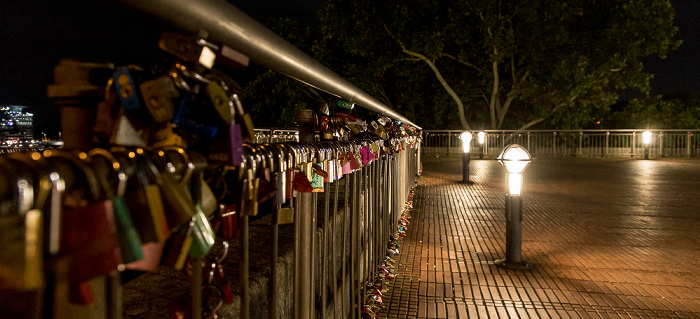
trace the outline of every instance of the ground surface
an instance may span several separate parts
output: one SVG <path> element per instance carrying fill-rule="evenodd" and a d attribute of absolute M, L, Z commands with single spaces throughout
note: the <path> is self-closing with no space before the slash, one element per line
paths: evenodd
<path fill-rule="evenodd" d="M 399 275 L 384 298 L 387 307 L 381 315 L 393 318 L 700 318 L 700 161 L 690 160 L 566 159 L 544 159 L 536 161 L 525 171 L 523 235 L 523 258 L 535 263 L 535 268 L 526 272 L 497 268 L 492 261 L 505 257 L 504 170 L 496 161 L 476 160 L 471 161 L 471 186 L 455 183 L 461 179 L 461 157 L 425 157 L 423 161 L 424 170 L 416 194 L 410 227 L 397 259 Z"/>

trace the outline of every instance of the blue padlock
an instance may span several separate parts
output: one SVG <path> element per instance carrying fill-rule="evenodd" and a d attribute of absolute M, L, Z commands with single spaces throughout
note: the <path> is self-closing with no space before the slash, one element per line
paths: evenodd
<path fill-rule="evenodd" d="M 139 84 L 132 70 L 126 67 L 118 67 L 113 76 L 113 81 L 117 95 L 121 102 L 123 110 L 127 116 L 148 116 L 146 109 L 141 101 L 139 90 Z"/>

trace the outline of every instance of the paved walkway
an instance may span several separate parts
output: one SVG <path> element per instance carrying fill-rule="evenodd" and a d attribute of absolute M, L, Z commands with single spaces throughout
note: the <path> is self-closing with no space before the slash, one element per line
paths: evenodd
<path fill-rule="evenodd" d="M 495 266 L 492 261 L 505 257 L 504 171 L 496 161 L 473 160 L 471 164 L 471 186 L 456 183 L 461 177 L 461 159 L 455 157 L 423 158 L 424 173 L 417 189 L 410 227 L 397 258 L 399 274 L 384 298 L 386 306 L 381 315 L 390 318 L 700 318 L 700 178 L 700 161 L 688 160 L 572 159 L 543 159 L 535 162 L 525 171 L 523 237 L 523 258 L 535 262 L 535 268 L 528 271 L 505 270 Z"/>

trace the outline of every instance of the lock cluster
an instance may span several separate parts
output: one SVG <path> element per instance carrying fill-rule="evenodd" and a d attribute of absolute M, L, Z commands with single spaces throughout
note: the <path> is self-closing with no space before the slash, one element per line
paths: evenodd
<path fill-rule="evenodd" d="M 194 312 L 215 319 L 222 306 L 234 302 L 230 281 L 224 270 L 230 241 L 241 241 L 247 250 L 247 228 L 250 221 L 269 216 L 275 225 L 292 223 L 300 213 L 294 203 L 301 193 L 323 193 L 334 183 L 355 172 L 378 170 L 374 163 L 383 160 L 383 169 L 409 148 L 414 153 L 421 141 L 421 133 L 416 128 L 384 116 L 368 121 L 359 118 L 352 102 L 339 100 L 336 113 L 331 114 L 327 107 L 307 113 L 302 121 L 316 138 L 308 142 L 262 143 L 267 131 L 254 128 L 251 116 L 244 110 L 244 91 L 224 70 L 234 70 L 248 65 L 248 58 L 230 48 L 210 42 L 204 38 L 167 32 L 163 34 L 158 44 L 166 56 L 164 65 L 147 70 L 138 66 L 124 66 L 64 60 L 55 68 L 55 83 L 48 88 L 49 96 L 61 110 L 64 148 L 0 154 L 0 232 L 14 247 L 0 256 L 4 271 L 0 275 L 15 290 L 45 290 L 44 313 L 52 313 L 55 286 L 64 281 L 69 285 L 70 303 L 91 304 L 96 299 L 90 280 L 103 276 L 118 278 L 122 271 L 149 272 L 165 266 L 185 273 L 200 291 L 186 294 L 170 305 L 170 314 L 177 319 Z M 398 254 L 400 236 L 408 222 L 407 210 L 398 232 L 393 235 L 387 253 Z M 382 282 L 394 276 L 393 259 L 387 258 L 376 278 Z M 222 244 L 223 254 L 212 247 Z M 380 294 L 382 290 L 375 287 L 370 290 Z"/>

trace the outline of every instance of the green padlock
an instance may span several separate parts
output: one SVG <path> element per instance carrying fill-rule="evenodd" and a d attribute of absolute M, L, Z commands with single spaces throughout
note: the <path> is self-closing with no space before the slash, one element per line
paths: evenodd
<path fill-rule="evenodd" d="M 201 208 L 200 204 L 196 204 L 197 212 L 193 217 L 191 222 L 192 232 L 191 231 L 192 242 L 189 253 L 192 258 L 199 258 L 205 256 L 210 250 L 214 244 L 215 240 L 215 236 L 212 228 Z"/>

